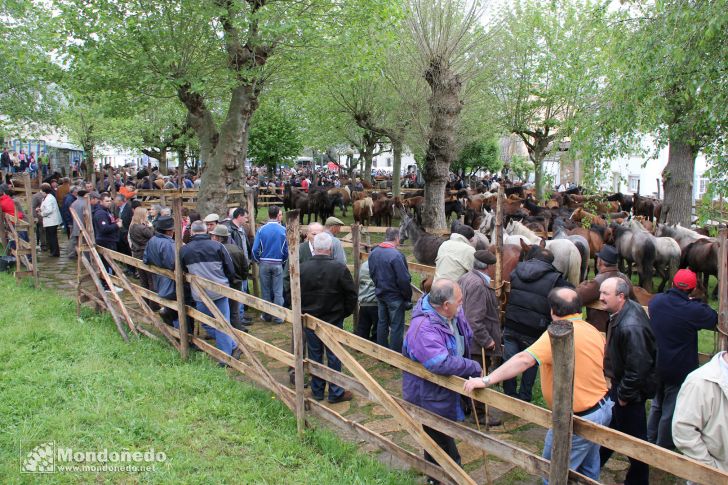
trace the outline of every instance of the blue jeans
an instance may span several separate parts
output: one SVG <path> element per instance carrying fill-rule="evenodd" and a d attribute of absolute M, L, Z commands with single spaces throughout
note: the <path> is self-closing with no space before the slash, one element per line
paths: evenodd
<path fill-rule="evenodd" d="M 398 353 L 402 351 L 403 342 L 404 322 L 406 301 L 400 300 L 393 300 L 391 301 L 379 300 L 378 305 L 378 321 L 376 334 L 377 336 L 377 343 Z"/>
<path fill-rule="evenodd" d="M 308 352 L 308 358 L 312 361 L 322 364 L 325 350 L 327 361 L 327 365 L 330 369 L 341 372 L 341 362 L 328 347 L 325 347 L 323 343 L 315 333 L 315 332 L 309 329 L 305 329 L 306 335 L 306 341 Z M 312 376 L 311 381 L 311 390 L 315 399 L 322 400 L 324 396 L 326 381 L 316 376 Z M 336 400 L 344 393 L 344 389 L 330 382 L 329 387 L 328 399 L 332 401 Z M 332 324 L 339 328 L 343 328 L 343 321 Z"/>
<path fill-rule="evenodd" d="M 261 289 L 261 295 L 264 300 L 269 301 L 282 307 L 284 303 L 283 296 L 283 270 L 281 264 L 275 264 L 261 263 L 259 266 L 259 277 Z M 269 321 L 271 316 L 264 313 L 262 318 Z M 282 323 L 282 319 L 275 318 L 275 323 Z"/>
<path fill-rule="evenodd" d="M 516 378 L 509 379 L 503 382 L 504 393 L 510 396 L 530 403 L 532 399 L 532 389 L 537 376 L 538 366 L 533 366 L 521 374 L 521 380 L 520 389 L 517 390 L 517 383 Z M 530 346 L 538 339 L 524 335 L 509 328 L 505 328 L 503 333 L 504 353 L 503 360 L 504 362 Z"/>
<path fill-rule="evenodd" d="M 216 343 L 216 347 L 227 354 L 231 356 L 237 345 L 231 336 L 204 323 L 202 323 L 202 327 L 209 336 L 214 338 Z M 224 316 L 227 322 L 230 322 L 229 302 L 227 297 L 223 297 L 213 301 Z M 195 301 L 196 309 L 201 312 L 214 318 L 213 313 L 208 309 L 204 303 L 200 301 Z"/>
<path fill-rule="evenodd" d="M 600 477 L 600 445 L 593 443 L 575 434 L 572 437 L 569 468 L 594 480 L 598 481 Z M 612 416 L 612 409 L 614 404 L 608 397 L 605 403 L 598 409 L 582 418 L 595 423 L 606 426 L 610 423 Z M 545 439 L 543 457 L 548 460 L 551 460 L 551 456 L 553 439 L 553 431 L 549 429 Z M 548 480 L 544 480 L 544 484 L 548 484 Z"/>
<path fill-rule="evenodd" d="M 667 449 L 674 449 L 675 447 L 672 436 L 672 420 L 675 408 L 677 396 L 682 384 L 669 384 L 659 381 L 654 399 L 652 401 L 647 427 L 647 441 Z"/>

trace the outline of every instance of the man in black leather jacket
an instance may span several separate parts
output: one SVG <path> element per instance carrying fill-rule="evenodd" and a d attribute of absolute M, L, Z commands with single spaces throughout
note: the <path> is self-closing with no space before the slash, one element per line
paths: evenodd
<path fill-rule="evenodd" d="M 600 300 L 605 306 L 610 315 L 605 356 L 605 373 L 611 380 L 610 396 L 615 403 L 610 427 L 646 441 L 646 400 L 653 397 L 656 389 L 656 343 L 648 317 L 640 304 L 629 299 L 629 284 L 615 276 L 604 281 L 600 287 Z M 630 458 L 630 466 L 625 479 L 624 484 L 649 484 L 649 468 L 646 464 Z M 600 452 L 602 468 L 611 456 L 612 450 L 602 447 Z"/>

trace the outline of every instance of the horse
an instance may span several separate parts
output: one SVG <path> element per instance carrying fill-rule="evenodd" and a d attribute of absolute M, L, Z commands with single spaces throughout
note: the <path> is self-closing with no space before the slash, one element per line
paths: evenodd
<path fill-rule="evenodd" d="M 666 237 L 671 237 L 677 241 L 680 246 L 682 251 L 690 244 L 700 239 L 709 239 L 715 242 L 715 239 L 711 239 L 688 228 L 683 227 L 679 224 L 675 225 L 662 224 L 658 224 L 655 231 L 655 235 L 659 237 L 665 236 Z"/>
<path fill-rule="evenodd" d="M 571 235 L 567 234 L 564 228 L 560 227 L 554 231 L 553 240 L 564 239 L 568 239 L 574 243 L 579 251 L 581 256 L 581 271 L 580 282 L 586 280 L 588 274 L 590 257 L 590 246 L 588 241 L 583 235 Z"/>
<path fill-rule="evenodd" d="M 679 245 L 673 238 L 667 237 L 655 237 L 637 220 L 630 221 L 630 227 L 636 231 L 642 230 L 650 234 L 655 246 L 655 259 L 654 266 L 656 271 L 663 279 L 659 287 L 658 292 L 663 292 L 667 284 L 671 281 L 679 266 L 681 261 L 681 250 Z"/>
<path fill-rule="evenodd" d="M 373 200 L 369 197 L 362 198 L 364 199 L 354 201 L 353 208 L 353 217 L 355 222 L 360 223 L 366 225 L 370 225 L 373 214 Z"/>
<path fill-rule="evenodd" d="M 634 200 L 633 207 L 633 213 L 635 216 L 642 215 L 651 221 L 659 220 L 661 212 L 661 203 L 657 200 L 641 196 L 638 194 L 634 194 L 633 199 Z"/>
<path fill-rule="evenodd" d="M 449 200 L 445 202 L 444 207 L 444 211 L 446 220 L 449 220 L 454 212 L 458 218 L 464 215 L 465 211 L 462 204 L 459 200 L 455 199 L 453 200 Z"/>
<path fill-rule="evenodd" d="M 656 255 L 654 236 L 642 230 L 634 230 L 629 226 L 613 224 L 612 230 L 614 234 L 615 246 L 619 254 L 619 266 L 621 271 L 631 277 L 632 271 L 632 263 L 635 264 L 639 277 L 639 286 L 643 287 L 646 291 L 652 292 L 652 278 Z M 624 268 L 624 263 L 625 259 L 629 264 L 626 270 Z"/>
<path fill-rule="evenodd" d="M 558 239 L 554 240 L 545 241 L 545 247 L 551 251 L 554 255 L 555 259 L 553 264 L 555 268 L 561 272 L 567 280 L 575 286 L 579 284 L 582 272 L 582 257 L 580 251 L 573 242 L 567 239 Z M 529 229 L 519 222 L 515 221 L 511 221 L 506 229 L 506 233 L 510 236 L 515 236 L 519 238 L 518 244 L 522 246 L 524 242 L 529 245 L 538 244 L 543 240 Z M 508 239 L 503 242 L 511 244 L 515 241 Z"/>
<path fill-rule="evenodd" d="M 583 219 L 587 219 L 588 223 L 606 227 L 606 221 L 602 218 L 594 214 L 589 213 L 580 207 L 574 210 L 570 217 L 570 219 L 580 223 Z"/>
<path fill-rule="evenodd" d="M 388 227 L 391 226 L 394 215 L 394 200 L 385 196 L 380 196 L 379 198 L 373 201 L 373 218 L 377 226 L 384 226 Z"/>
<path fill-rule="evenodd" d="M 719 243 L 713 239 L 709 238 L 704 238 L 696 240 L 688 245 L 682 252 L 680 267 L 683 268 L 687 267 L 699 275 L 702 273 L 703 284 L 707 293 L 709 286 L 709 276 L 712 275 L 718 278 L 718 259 Z M 713 292 L 713 297 L 717 299 L 718 291 L 718 286 L 717 284 Z"/>
<path fill-rule="evenodd" d="M 447 240 L 447 238 L 433 235 L 427 233 L 415 223 L 413 219 L 402 210 L 401 216 L 400 235 L 400 243 L 404 243 L 408 239 L 412 239 L 413 249 L 413 254 L 418 263 L 433 266 L 436 264 L 436 258 L 440 245 Z"/>
<path fill-rule="evenodd" d="M 342 212 L 342 216 L 346 217 L 347 208 L 351 203 L 351 192 L 348 186 L 342 186 L 344 187 L 331 189 L 327 192 L 330 196 L 334 196 L 338 194 L 341 198 L 339 205 Z"/>
<path fill-rule="evenodd" d="M 633 205 L 633 197 L 629 195 L 622 194 L 620 191 L 616 193 L 611 195 L 606 198 L 607 201 L 615 201 L 619 203 L 621 210 L 628 213 L 632 211 Z"/>

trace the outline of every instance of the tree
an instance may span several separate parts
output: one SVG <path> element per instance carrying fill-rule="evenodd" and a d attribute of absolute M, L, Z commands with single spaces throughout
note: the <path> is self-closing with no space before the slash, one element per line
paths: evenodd
<path fill-rule="evenodd" d="M 584 125 L 592 128 L 591 144 L 596 146 L 596 153 L 605 156 L 632 151 L 645 134 L 656 140 L 657 149 L 668 146 L 668 162 L 662 174 L 665 195 L 661 218 L 668 223 L 691 224 L 692 188 L 696 155 L 703 149 L 714 164 L 726 159 L 726 129 L 728 122 L 728 94 L 725 71 L 728 50 L 728 1 L 663 0 L 656 2 L 630 2 L 614 14 L 611 24 L 611 37 L 602 60 L 605 85 L 595 118 Z"/>
<path fill-rule="evenodd" d="M 480 171 L 486 171 L 492 173 L 498 172 L 504 166 L 498 155 L 498 144 L 494 139 L 469 142 L 461 151 L 456 162 L 451 166 L 452 170 L 460 173 L 461 177 L 471 177 L 476 173 Z"/>
<path fill-rule="evenodd" d="M 457 133 L 467 85 L 479 72 L 480 65 L 472 54 L 476 46 L 484 42 L 484 27 L 479 23 L 482 11 L 478 2 L 468 2 L 464 0 L 408 0 L 407 5 L 406 23 L 409 34 L 403 38 L 405 45 L 401 52 L 408 52 L 418 78 L 426 83 L 429 90 L 427 99 L 429 119 L 423 169 L 423 176 L 425 180 L 425 202 L 422 214 L 424 226 L 432 228 L 446 228 L 443 199 L 450 168 L 457 155 Z"/>
<path fill-rule="evenodd" d="M 524 182 L 528 180 L 530 173 L 534 170 L 534 166 L 533 162 L 526 158 L 522 156 L 518 155 L 513 155 L 510 161 L 507 165 L 507 167 L 514 177 Z"/>
<path fill-rule="evenodd" d="M 274 172 L 278 165 L 287 164 L 295 159 L 301 152 L 303 148 L 300 131 L 293 110 L 286 108 L 282 100 L 270 100 L 265 102 L 254 115 L 251 121 L 249 155 L 251 160 L 258 166 L 266 166 Z"/>
<path fill-rule="evenodd" d="M 597 67 L 597 46 L 603 33 L 601 18 L 604 12 L 590 3 L 561 0 L 542 2 L 534 0 L 519 0 L 503 13 L 500 27 L 491 47 L 495 54 L 487 61 L 489 82 L 485 86 L 484 96 L 492 99 L 496 115 L 503 130 L 521 137 L 534 167 L 537 198 L 543 198 L 543 161 L 550 153 L 558 148 L 561 141 L 572 134 L 574 115 L 587 104 L 597 87 L 598 77 L 594 74 Z"/>
<path fill-rule="evenodd" d="M 202 213 L 226 211 L 229 188 L 240 188 L 244 178 L 251 119 L 259 104 L 264 87 L 273 80 L 296 48 L 310 43 L 311 39 L 326 42 L 325 26 L 337 22 L 346 10 L 328 0 L 281 1 L 257 0 L 174 0 L 151 4 L 141 0 L 124 1 L 98 0 L 55 0 L 54 7 L 60 11 L 65 33 L 72 40 L 67 49 L 72 61 L 85 57 L 96 68 L 95 75 L 108 85 L 131 92 L 141 92 L 160 99 L 174 94 L 186 109 L 188 123 L 197 136 L 204 172 L 198 200 L 198 208 Z M 363 4 L 355 6 L 365 13 L 372 9 Z"/>

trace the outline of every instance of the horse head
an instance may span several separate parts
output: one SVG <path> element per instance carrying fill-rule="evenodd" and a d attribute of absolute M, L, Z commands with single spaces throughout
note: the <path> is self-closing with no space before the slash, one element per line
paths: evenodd
<path fill-rule="evenodd" d="M 400 238 L 400 244 L 404 244 L 404 243 L 410 236 L 409 231 L 410 227 L 413 223 L 412 217 L 411 219 L 404 210 L 401 210 Z"/>

